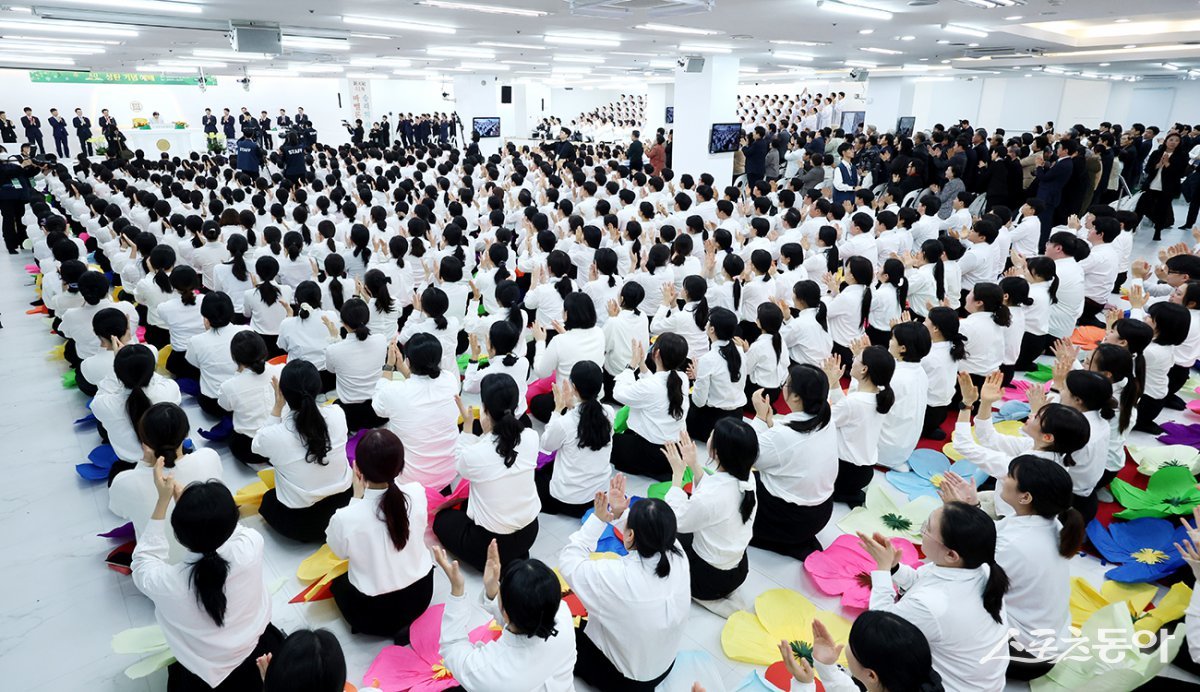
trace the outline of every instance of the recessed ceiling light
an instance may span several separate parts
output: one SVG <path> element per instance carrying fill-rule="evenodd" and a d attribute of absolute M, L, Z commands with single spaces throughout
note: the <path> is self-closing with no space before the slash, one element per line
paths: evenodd
<path fill-rule="evenodd" d="M 1127 49 L 1125 50 L 1137 48 L 1137 44 L 1128 44 L 1123 46 L 1123 49 Z"/>
<path fill-rule="evenodd" d="M 941 39 L 936 41 L 937 44 L 943 45 L 947 45 L 951 43 L 949 40 L 943 39 Z"/>
<path fill-rule="evenodd" d="M 420 0 L 415 4 L 445 9 L 453 9 L 495 14 L 503 14 L 527 17 L 541 17 L 550 14 L 544 11 L 519 8 L 460 2 L 455 2 L 444 0 Z"/>
<path fill-rule="evenodd" d="M 368 26 L 392 29 L 447 34 L 456 34 L 456 28 L 443 25 L 397 19 L 392 19 L 373 17 L 343 16 L 342 19 L 345 24 Z"/>
<path fill-rule="evenodd" d="M 899 40 L 904 41 L 910 41 L 915 40 L 916 37 L 912 35 L 907 35 L 899 37 Z"/>
<path fill-rule="evenodd" d="M 200 14 L 204 8 L 199 4 L 180 2 L 170 2 L 159 0 L 64 0 L 70 3 L 95 6 L 103 6 L 107 8 L 115 8 L 176 13 Z"/>
<path fill-rule="evenodd" d="M 1116 23 L 1126 23 L 1130 22 L 1130 19 L 1126 18 L 1120 18 L 1113 20 L 1115 24 Z"/>
<path fill-rule="evenodd" d="M 818 0 L 817 4 L 818 8 L 828 11 L 871 19 L 886 20 L 892 20 L 893 13 L 885 10 L 844 2 L 840 0 Z"/>
<path fill-rule="evenodd" d="M 777 52 L 773 54 L 777 59 L 807 62 L 811 62 L 815 59 L 813 56 L 799 53 L 787 52 Z"/>
<path fill-rule="evenodd" d="M 941 64 L 949 64 L 951 61 L 947 59 L 940 60 Z"/>
<path fill-rule="evenodd" d="M 725 54 L 731 53 L 732 49 L 728 47 L 708 44 L 681 44 L 678 48 L 681 52 Z"/>
<path fill-rule="evenodd" d="M 543 40 L 548 43 L 567 45 L 576 45 L 602 47 L 619 47 L 621 43 L 620 39 L 607 34 L 600 34 L 550 33 L 543 35 Z"/>
<path fill-rule="evenodd" d="M 485 41 L 481 41 L 474 44 L 480 46 L 499 47 L 526 50 L 547 50 L 546 46 L 518 43 Z"/>
<path fill-rule="evenodd" d="M 900 51 L 889 49 L 873 47 L 864 47 L 859 49 L 865 52 L 869 52 L 887 55 L 899 55 L 904 53 Z"/>
<path fill-rule="evenodd" d="M 973 48 L 979 47 L 980 44 L 978 43 L 973 42 L 968 44 L 968 47 Z"/>
<path fill-rule="evenodd" d="M 861 35 L 868 35 L 873 33 L 875 29 L 867 28 L 863 28 L 865 29 L 861 29 L 857 32 Z"/>
<path fill-rule="evenodd" d="M 987 32 L 969 27 L 952 24 L 943 24 L 942 29 L 949 32 L 959 34 L 980 38 L 985 38 L 989 35 Z"/>
<path fill-rule="evenodd" d="M 922 57 L 924 58 L 919 58 L 919 61 L 924 62 L 928 61 L 930 59 L 926 57 Z"/>
<path fill-rule="evenodd" d="M 118 41 L 104 40 L 81 38 L 47 37 L 37 37 L 25 35 L 12 35 L 4 34 L 0 39 L 49 43 L 89 44 L 104 45 L 121 45 L 122 42 Z"/>
<path fill-rule="evenodd" d="M 335 50 L 340 51 L 349 50 L 351 46 L 347 40 L 318 37 L 296 36 L 283 35 L 281 39 L 281 46 L 288 48 L 294 48 L 316 50 Z"/>
<path fill-rule="evenodd" d="M 494 51 L 487 49 L 473 48 L 462 46 L 433 46 L 426 49 L 427 55 L 451 57 L 462 57 L 486 59 L 490 59 L 495 57 Z"/>
<path fill-rule="evenodd" d="M 768 43 L 779 45 L 785 45 L 804 46 L 811 47 L 829 45 L 829 42 L 794 40 L 772 40 Z"/>
<path fill-rule="evenodd" d="M 395 38 L 390 36 L 380 34 L 360 33 L 351 32 L 349 37 L 377 40 L 389 40 Z"/>
<path fill-rule="evenodd" d="M 1022 76 L 1025 78 L 1031 78 L 1033 75 L 1031 73 L 1027 73 Z"/>
<path fill-rule="evenodd" d="M 1106 62 L 1099 63 L 1099 66 L 1102 67 L 1106 67 L 1110 65 L 1112 63 L 1107 62 Z"/>
<path fill-rule="evenodd" d="M 1004 20 L 1007 21 L 1016 21 L 1020 20 L 1024 17 L 1020 15 L 1012 15 L 1014 16 L 1005 17 Z"/>
<path fill-rule="evenodd" d="M 667 24 L 649 23 L 637 25 L 633 28 L 647 31 L 685 34 L 694 35 L 715 35 L 722 32 L 695 28 Z"/>
<path fill-rule="evenodd" d="M 91 23 L 74 22 L 22 21 L 7 21 L 4 25 L 5 29 L 11 30 L 76 34 L 95 35 L 99 34 L 108 38 L 117 37 L 138 37 L 138 32 L 132 29 Z"/>
<path fill-rule="evenodd" d="M 584 63 L 595 64 L 604 63 L 604 58 L 597 56 L 574 55 L 554 55 L 552 60 L 561 62 Z"/>

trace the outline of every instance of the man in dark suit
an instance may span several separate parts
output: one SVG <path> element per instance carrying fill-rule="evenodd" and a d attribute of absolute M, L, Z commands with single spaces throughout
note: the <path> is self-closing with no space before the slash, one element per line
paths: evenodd
<path fill-rule="evenodd" d="M 391 127 L 386 114 L 381 116 L 380 129 L 380 142 L 382 147 L 390 147 L 391 143 Z"/>
<path fill-rule="evenodd" d="M 1039 243 L 1039 251 L 1043 250 L 1050 233 L 1057 208 L 1061 204 L 1063 190 L 1070 180 L 1074 170 L 1073 165 L 1069 158 L 1058 158 L 1055 153 L 1043 150 L 1043 160 L 1040 168 L 1036 170 L 1037 188 L 1036 198 L 1042 201 L 1044 207 L 1039 217 L 1041 221 L 1041 235 Z"/>
<path fill-rule="evenodd" d="M 757 125 L 749 139 L 744 134 L 741 139 L 742 151 L 745 156 L 745 172 L 748 184 L 752 185 L 765 177 L 766 167 L 765 161 L 769 146 L 766 137 L 766 128 Z"/>
<path fill-rule="evenodd" d="M 311 127 L 311 120 L 305 113 L 303 107 L 298 107 L 296 117 L 295 115 L 294 121 L 296 126 Z"/>
<path fill-rule="evenodd" d="M 69 138 L 66 119 L 60 116 L 56 107 L 50 110 L 51 116 L 49 120 L 55 144 L 56 154 L 61 158 L 69 158 L 70 154 L 69 147 Z"/>
<path fill-rule="evenodd" d="M 644 147 L 640 139 L 640 133 L 637 129 L 632 132 L 632 141 L 627 150 L 630 171 L 639 172 L 643 169 L 643 163 Z"/>
<path fill-rule="evenodd" d="M 21 121 L 27 141 L 33 150 L 33 154 L 45 154 L 46 150 L 44 145 L 40 119 L 34 116 L 30 107 L 25 107 Z"/>
<path fill-rule="evenodd" d="M 91 120 L 83 115 L 82 108 L 76 108 L 72 124 L 75 130 L 81 146 L 81 151 L 88 156 L 92 156 L 94 153 L 92 145 L 87 141 L 92 137 Z"/>
<path fill-rule="evenodd" d="M 286 128 L 292 126 L 293 122 L 291 118 L 287 114 L 285 109 L 280 109 L 278 117 L 275 119 L 275 123 L 278 129 Z"/>
<path fill-rule="evenodd" d="M 231 114 L 230 109 L 225 108 L 220 120 L 222 127 L 223 133 L 227 140 L 234 140 L 236 136 L 236 119 Z"/>
<path fill-rule="evenodd" d="M 576 150 L 575 146 L 571 140 L 572 131 L 567 128 L 561 128 L 558 139 L 551 148 L 555 158 L 559 160 L 572 161 L 576 158 Z"/>
<path fill-rule="evenodd" d="M 213 115 L 211 108 L 204 108 L 204 114 L 200 119 L 200 123 L 204 128 L 204 135 L 213 135 L 217 134 L 217 116 Z M 104 128 L 104 123 L 100 123 L 100 127 Z"/>
<path fill-rule="evenodd" d="M 423 114 L 419 117 L 415 126 L 415 135 L 417 145 L 423 147 L 427 145 L 432 133 L 432 127 L 431 122 L 428 116 Z"/>
<path fill-rule="evenodd" d="M 271 124 L 271 119 L 267 111 L 262 110 L 258 119 L 259 125 L 259 144 L 265 149 L 269 149 L 273 148 L 273 140 L 270 132 Z"/>
<path fill-rule="evenodd" d="M 414 142 L 414 127 L 412 113 L 407 113 L 400 122 L 401 143 L 406 148 L 412 147 Z"/>

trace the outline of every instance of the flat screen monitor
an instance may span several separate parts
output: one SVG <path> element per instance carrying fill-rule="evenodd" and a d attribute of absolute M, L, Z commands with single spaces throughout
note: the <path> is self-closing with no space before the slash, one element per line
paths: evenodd
<path fill-rule="evenodd" d="M 846 111 L 842 113 L 842 119 L 840 125 L 843 130 L 847 133 L 852 133 L 856 132 L 859 126 L 865 123 L 865 111 Z"/>
<path fill-rule="evenodd" d="M 726 153 L 736 151 L 739 147 L 742 134 L 742 123 L 724 123 L 722 124 L 715 124 L 711 126 L 709 149 L 710 154 Z"/>
<path fill-rule="evenodd" d="M 666 107 L 665 112 L 665 122 L 668 124 L 673 124 L 674 120 L 674 107 Z"/>
<path fill-rule="evenodd" d="M 493 138 L 500 137 L 501 122 L 499 117 L 475 117 L 473 120 L 473 131 L 479 134 L 480 138 Z"/>
<path fill-rule="evenodd" d="M 896 128 L 896 135 L 903 137 L 911 137 L 915 128 L 915 116 L 903 116 L 898 118 Z"/>

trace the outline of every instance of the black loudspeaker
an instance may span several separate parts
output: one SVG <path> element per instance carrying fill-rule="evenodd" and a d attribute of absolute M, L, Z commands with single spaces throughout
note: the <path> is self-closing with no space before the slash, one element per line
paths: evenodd
<path fill-rule="evenodd" d="M 501 86 L 501 104 L 512 104 L 512 86 Z"/>

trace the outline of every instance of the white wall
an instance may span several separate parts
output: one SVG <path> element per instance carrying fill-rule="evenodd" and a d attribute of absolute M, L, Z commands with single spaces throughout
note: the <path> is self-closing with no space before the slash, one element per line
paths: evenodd
<path fill-rule="evenodd" d="M 452 81 L 412 79 L 408 80 L 376 79 L 369 82 L 372 102 L 372 117 L 377 120 L 382 114 L 388 114 L 390 120 L 394 125 L 400 113 L 453 112 L 455 107 Z M 442 92 L 450 93 L 449 100 L 442 98 Z"/>
<path fill-rule="evenodd" d="M 705 172 L 712 173 L 721 184 L 732 179 L 734 153 L 709 154 L 708 146 L 712 123 L 736 122 L 739 58 L 726 56 L 707 56 L 701 73 L 689 73 L 677 68 L 675 75 L 675 124 L 672 169 L 679 174 L 691 174 L 696 177 Z"/>

